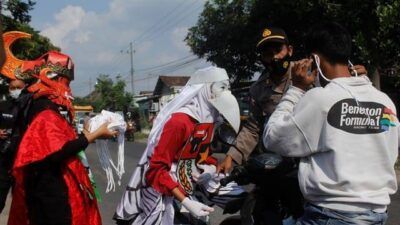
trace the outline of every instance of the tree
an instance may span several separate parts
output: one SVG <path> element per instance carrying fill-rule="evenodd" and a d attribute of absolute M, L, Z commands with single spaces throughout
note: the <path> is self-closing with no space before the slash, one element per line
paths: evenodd
<path fill-rule="evenodd" d="M 255 44 L 260 31 L 266 26 L 275 26 L 284 28 L 289 36 L 290 41 L 295 47 L 295 58 L 304 57 L 304 38 L 310 26 L 321 21 L 335 21 L 345 26 L 352 35 L 354 43 L 354 53 L 351 59 L 356 63 L 365 64 L 371 72 L 378 71 L 383 72 L 390 68 L 399 71 L 398 58 L 400 54 L 400 28 L 400 0 L 373 0 L 369 1 L 359 0 L 267 0 L 211 0 L 206 2 L 203 10 L 196 25 L 190 29 L 186 39 L 187 43 L 196 55 L 203 57 L 219 66 L 224 67 L 237 83 L 240 79 L 251 78 L 256 71 L 260 71 L 260 66 L 257 62 L 257 57 L 255 51 Z"/>
<path fill-rule="evenodd" d="M 3 32 L 12 31 L 22 31 L 28 33 L 32 35 L 32 39 L 22 39 L 18 40 L 13 44 L 12 49 L 15 56 L 21 59 L 30 60 L 35 59 L 39 57 L 50 50 L 54 50 L 61 51 L 58 47 L 53 45 L 48 38 L 40 35 L 38 31 L 32 28 L 29 24 L 31 17 L 28 12 L 33 9 L 35 2 L 30 0 L 26 2 L 18 0 L 9 0 L 2 3 L 3 10 L 10 12 L 11 16 L 1 15 L 1 22 L 3 26 Z M 0 95 L 7 92 L 4 82 L 0 82 Z"/>
<path fill-rule="evenodd" d="M 32 28 L 29 24 L 31 17 L 28 12 L 33 9 L 36 2 L 29 0 L 27 2 L 19 0 L 8 0 L 3 3 L 5 10 L 10 12 L 11 16 L 1 15 L 1 21 L 3 25 L 4 32 L 17 30 L 28 33 L 32 35 L 32 39 L 21 39 L 17 41 L 12 47 L 13 52 L 16 57 L 23 59 L 30 60 L 35 59 L 39 57 L 45 53 L 50 50 L 55 50 L 60 51 L 59 47 L 53 45 L 48 38 L 40 35 L 38 31 Z"/>
<path fill-rule="evenodd" d="M 83 98 L 78 98 L 74 100 L 74 104 L 86 104 L 93 105 L 95 111 L 98 112 L 104 109 L 112 111 L 122 111 L 126 112 L 133 103 L 133 95 L 125 91 L 126 83 L 118 76 L 115 82 L 107 75 L 101 74 L 97 80 L 94 92 Z"/>
<path fill-rule="evenodd" d="M 20 23 L 29 23 L 31 20 L 31 16 L 29 15 L 29 11 L 33 9 L 33 7 L 36 3 L 33 1 L 29 0 L 26 2 L 19 0 L 8 0 L 3 3 L 2 2 L 2 7 L 11 13 L 12 17 L 13 18 Z"/>

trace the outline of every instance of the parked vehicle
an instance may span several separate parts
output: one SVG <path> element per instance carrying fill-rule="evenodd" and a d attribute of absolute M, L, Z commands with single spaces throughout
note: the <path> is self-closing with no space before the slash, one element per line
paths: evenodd
<path fill-rule="evenodd" d="M 80 134 L 82 133 L 84 126 L 84 118 L 79 118 L 77 123 L 76 126 L 77 133 Z"/>
<path fill-rule="evenodd" d="M 134 120 L 129 119 L 127 122 L 127 128 L 125 134 L 126 140 L 129 141 L 134 141 L 134 134 L 136 131 L 136 124 Z"/>

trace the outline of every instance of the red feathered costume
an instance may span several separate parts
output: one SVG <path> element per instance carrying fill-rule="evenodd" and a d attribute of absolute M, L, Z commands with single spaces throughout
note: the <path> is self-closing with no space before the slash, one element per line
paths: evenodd
<path fill-rule="evenodd" d="M 67 56 L 57 52 L 50 52 L 39 59 L 43 62 L 40 76 L 34 74 L 34 76 L 42 81 L 34 84 L 29 88 L 35 92 L 36 109 L 33 105 L 30 124 L 19 146 L 12 172 L 15 178 L 15 186 L 13 192 L 13 198 L 8 225 L 32 225 L 55 224 L 86 225 L 101 225 L 101 219 L 93 189 L 85 169 L 75 153 L 88 145 L 87 140 L 84 136 L 77 137 L 71 124 L 59 113 L 58 108 L 62 107 L 71 113 L 70 91 L 68 84 L 73 78 L 72 70 L 73 66 L 71 59 Z M 60 76 L 47 78 L 48 70 L 43 68 L 44 66 Z M 46 214 L 42 214 L 43 209 L 50 212 Z M 48 214 L 49 218 L 38 218 Z M 38 67 L 38 62 L 30 64 Z M 38 68 L 28 68 L 30 72 Z M 51 211 L 53 206 L 54 216 Z M 57 218 L 58 213 L 61 218 Z"/>

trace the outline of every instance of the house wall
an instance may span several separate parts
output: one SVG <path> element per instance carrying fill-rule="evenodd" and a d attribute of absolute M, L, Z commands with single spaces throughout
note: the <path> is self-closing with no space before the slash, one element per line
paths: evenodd
<path fill-rule="evenodd" d="M 162 90 L 162 95 L 159 100 L 159 110 L 160 110 L 169 102 L 178 95 L 183 87 L 181 86 L 175 86 L 170 88 L 165 86 L 164 86 Z"/>
<path fill-rule="evenodd" d="M 159 110 L 160 110 L 168 103 L 179 94 L 176 93 L 176 94 L 173 93 L 168 95 L 163 95 L 159 100 Z"/>

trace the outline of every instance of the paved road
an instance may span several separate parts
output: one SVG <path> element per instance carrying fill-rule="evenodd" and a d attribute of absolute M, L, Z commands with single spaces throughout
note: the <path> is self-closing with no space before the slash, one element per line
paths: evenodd
<path fill-rule="evenodd" d="M 95 175 L 96 181 L 102 194 L 102 203 L 99 204 L 103 221 L 103 225 L 113 225 L 115 224 L 112 219 L 116 206 L 120 200 L 125 187 L 129 180 L 132 172 L 138 161 L 145 147 L 145 143 L 137 143 L 127 142 L 125 150 L 125 169 L 126 173 L 123 177 L 121 186 L 117 186 L 116 191 L 105 194 L 105 187 L 107 183 L 106 177 L 104 172 L 102 171 L 97 158 L 97 154 L 95 150 L 94 145 L 89 146 L 88 150 L 86 152 L 91 164 Z M 213 214 L 209 220 L 214 222 L 211 224 L 219 224 L 224 217 L 221 210 L 217 209 Z"/>
<path fill-rule="evenodd" d="M 121 186 L 117 186 L 116 191 L 105 194 L 106 178 L 105 174 L 100 167 L 96 152 L 95 145 L 90 145 L 86 151 L 91 165 L 102 196 L 102 201 L 99 205 L 103 220 L 103 225 L 114 225 L 112 218 L 116 206 L 120 200 L 125 186 L 130 178 L 131 173 L 136 165 L 146 145 L 142 143 L 137 143 L 127 142 L 125 150 L 125 171 L 127 171 L 123 178 Z M 398 193 L 392 197 L 392 203 L 389 209 L 389 220 L 386 225 L 400 225 L 400 194 Z M 212 215 L 210 219 L 213 225 L 217 225 L 224 217 L 222 214 L 220 209 L 217 209 Z M 9 204 L 1 216 L 0 217 L 0 225 L 6 224 Z M 111 143 L 110 149 L 116 149 L 115 143 Z M 114 157 L 116 152 L 117 151 L 112 151 Z M 398 176 L 398 180 L 400 181 L 400 176 Z"/>

